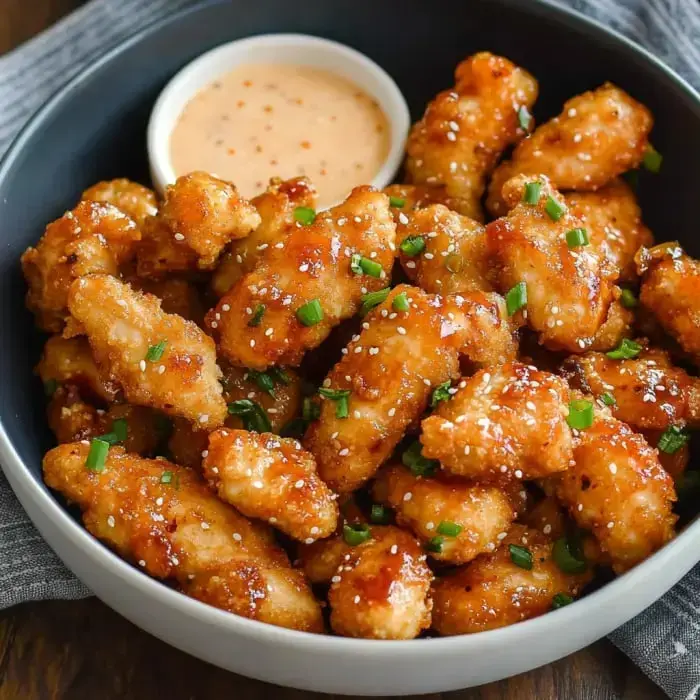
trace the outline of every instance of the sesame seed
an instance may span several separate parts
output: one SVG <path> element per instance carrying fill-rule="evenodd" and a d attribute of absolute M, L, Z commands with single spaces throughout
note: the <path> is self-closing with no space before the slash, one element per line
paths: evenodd
<path fill-rule="evenodd" d="M 397 332 L 401 335 L 406 335 L 407 332 L 405 328 L 401 326 L 400 325 L 397 329 Z"/>
<path fill-rule="evenodd" d="M 263 488 L 263 484 L 262 481 L 258 480 L 252 482 L 252 485 L 254 488 L 261 489 Z"/>
<path fill-rule="evenodd" d="M 206 530 L 210 529 L 210 525 L 206 522 L 201 522 L 201 529 Z"/>
<path fill-rule="evenodd" d="M 304 540 L 305 544 L 313 544 L 315 540 L 313 537 L 310 537 Z"/>
<path fill-rule="evenodd" d="M 181 241 L 185 239 L 185 237 L 183 234 L 179 233 L 175 233 L 174 236 L 175 240 Z"/>
<path fill-rule="evenodd" d="M 342 580 L 340 575 L 335 575 L 331 578 L 331 582 L 334 583 L 338 583 Z"/>
<path fill-rule="evenodd" d="M 314 526 L 310 528 L 310 533 L 315 535 L 319 533 L 319 529 L 317 526 Z"/>
<path fill-rule="evenodd" d="M 201 414 L 199 417 L 199 422 L 203 424 L 208 422 L 209 418 L 208 414 Z"/>
<path fill-rule="evenodd" d="M 580 502 L 577 506 L 577 509 L 580 513 L 583 509 L 583 504 L 580 504 Z"/>
<path fill-rule="evenodd" d="M 396 408 L 395 407 L 391 407 L 393 408 L 389 409 L 388 414 L 389 417 L 393 417 L 394 416 L 396 412 Z"/>
<path fill-rule="evenodd" d="M 234 540 L 238 542 L 242 541 L 242 537 L 239 533 L 235 532 L 234 532 L 232 536 Z"/>
<path fill-rule="evenodd" d="M 608 529 L 612 529 L 614 527 L 614 523 L 615 522 L 611 521 L 607 523 L 607 527 Z"/>
<path fill-rule="evenodd" d="M 123 308 L 128 308 L 127 302 L 124 300 L 121 299 L 116 301 L 116 303 Z"/>
<path fill-rule="evenodd" d="M 211 325 L 212 328 L 216 329 L 218 327 L 218 323 L 216 321 L 212 321 L 210 325 Z"/>
<path fill-rule="evenodd" d="M 403 500 L 407 502 L 411 500 L 412 498 L 412 494 L 411 492 L 407 492 L 403 497 Z"/>
<path fill-rule="evenodd" d="M 618 469 L 616 464 L 614 463 L 612 463 L 609 465 L 609 469 L 612 474 L 616 474 Z"/>
<path fill-rule="evenodd" d="M 398 547 L 395 543 L 390 549 L 390 553 L 393 555 L 395 555 L 398 551 Z"/>
<path fill-rule="evenodd" d="M 304 480 L 302 479 L 297 480 L 294 485 L 295 487 L 295 488 L 299 489 L 303 488 L 304 484 Z"/>
<path fill-rule="evenodd" d="M 361 414 L 359 410 L 354 410 L 353 414 L 354 418 L 358 419 L 361 418 Z"/>
<path fill-rule="evenodd" d="M 543 530 L 544 534 L 550 534 L 552 529 L 552 528 L 551 524 L 546 524 L 545 526 L 544 524 Z"/>
<path fill-rule="evenodd" d="M 114 528 L 115 526 L 115 520 L 113 516 L 111 514 L 107 519 L 107 523 L 110 528 Z"/>
<path fill-rule="evenodd" d="M 141 359 L 139 363 L 140 370 L 143 372 L 145 372 L 146 368 L 146 364 L 145 360 Z"/>
<path fill-rule="evenodd" d="M 349 449 L 347 448 L 342 448 L 338 453 L 339 456 L 347 456 L 349 453 Z"/>
<path fill-rule="evenodd" d="M 227 312 L 231 309 L 229 308 L 231 308 L 229 304 L 223 304 L 222 307 L 222 311 Z"/>
<path fill-rule="evenodd" d="M 272 327 L 268 327 L 265 332 L 265 336 L 270 337 L 273 333 L 273 329 Z"/>
<path fill-rule="evenodd" d="M 298 267 L 300 268 L 298 268 L 300 272 L 306 272 L 309 268 L 309 264 L 307 263 L 303 263 L 303 264 Z"/>
<path fill-rule="evenodd" d="M 162 497 L 158 497 L 156 500 L 156 505 L 158 506 L 162 506 L 164 501 Z"/>
<path fill-rule="evenodd" d="M 448 131 L 446 135 L 448 140 L 453 142 L 456 141 L 456 134 L 452 131 Z"/>
<path fill-rule="evenodd" d="M 409 220 L 405 213 L 401 212 L 400 211 L 398 218 L 400 223 L 406 225 L 404 224 L 408 224 Z"/>
<path fill-rule="evenodd" d="M 209 451 L 205 449 L 201 453 L 202 458 L 206 458 L 208 456 L 209 452 Z"/>
<path fill-rule="evenodd" d="M 516 478 L 521 479 L 522 479 L 523 475 L 523 473 L 522 471 L 518 469 L 519 470 L 515 470 L 514 474 Z"/>
<path fill-rule="evenodd" d="M 255 341 L 256 340 L 252 339 L 250 341 L 250 346 L 251 348 L 255 347 Z"/>
<path fill-rule="evenodd" d="M 433 522 L 431 521 L 430 521 L 425 524 L 425 529 L 430 531 L 433 530 L 435 526 Z"/>
<path fill-rule="evenodd" d="M 145 567 L 146 563 L 145 560 L 141 559 L 138 563 L 140 567 Z"/>

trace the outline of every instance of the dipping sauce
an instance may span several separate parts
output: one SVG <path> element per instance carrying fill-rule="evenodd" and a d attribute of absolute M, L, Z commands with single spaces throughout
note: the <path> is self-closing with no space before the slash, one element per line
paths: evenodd
<path fill-rule="evenodd" d="M 344 198 L 354 186 L 370 182 L 387 158 L 390 147 L 390 127 L 386 116 L 376 101 L 353 83 L 330 72 L 310 67 L 281 64 L 240 66 L 205 87 L 190 100 L 179 117 L 170 139 L 171 160 L 177 176 L 196 170 L 204 170 L 234 183 L 242 194 L 249 198 L 265 189 L 270 177 L 278 176 L 284 179 L 304 175 L 311 178 L 319 193 L 319 206 L 325 208 Z"/>

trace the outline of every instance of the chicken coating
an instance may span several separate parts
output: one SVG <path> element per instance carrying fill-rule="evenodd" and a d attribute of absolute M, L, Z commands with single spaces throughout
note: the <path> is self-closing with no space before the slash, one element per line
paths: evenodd
<path fill-rule="evenodd" d="M 524 136 L 525 132 L 519 125 L 519 115 L 528 115 L 537 97 L 538 87 L 534 77 L 505 58 L 481 51 L 471 56 L 456 67 L 454 88 L 440 93 L 429 104 L 422 119 L 413 126 L 406 147 L 407 156 L 406 171 L 409 181 L 416 184 L 444 185 L 449 196 L 459 201 L 454 208 L 460 213 L 478 221 L 484 221 L 480 201 L 485 189 L 486 179 L 493 169 L 503 151 Z"/>
<path fill-rule="evenodd" d="M 415 210 L 421 209 L 432 205 L 439 204 L 446 206 L 450 210 L 457 211 L 459 206 L 459 199 L 448 196 L 445 186 L 405 184 L 395 183 L 384 188 L 383 192 L 393 200 L 392 209 L 397 227 L 397 233 L 401 230 L 401 226 L 406 224 Z"/>
<path fill-rule="evenodd" d="M 473 220 L 451 211 L 442 205 L 432 205 L 415 212 L 407 225 L 397 229 L 401 264 L 408 278 L 418 286 L 431 293 L 448 294 L 476 291 L 493 292 L 489 274 L 489 263 L 484 226 Z"/>
<path fill-rule="evenodd" d="M 637 258 L 638 270 L 642 278 L 639 300 L 643 307 L 654 315 L 655 319 L 692 359 L 696 364 L 700 365 L 700 262 L 685 254 L 681 247 L 674 241 L 648 249 L 640 249 Z"/>
<path fill-rule="evenodd" d="M 291 537 L 309 544 L 317 539 L 330 536 L 337 526 L 338 510 L 334 495 L 318 475 L 312 455 L 302 449 L 299 441 L 279 437 L 270 433 L 258 433 L 222 428 L 211 433 L 202 466 L 205 479 L 221 500 L 232 505 L 248 517 L 265 520 Z"/>
<path fill-rule="evenodd" d="M 411 530 L 427 548 L 433 558 L 454 564 L 465 564 L 481 553 L 493 551 L 507 533 L 517 514 L 509 497 L 505 492 L 492 486 L 476 484 L 460 480 L 448 480 L 414 476 L 409 469 L 401 465 L 392 465 L 382 469 L 375 480 L 372 492 L 375 500 L 394 509 L 398 524 Z"/>
<path fill-rule="evenodd" d="M 534 178 L 522 175 L 512 179 L 503 187 L 503 195 L 511 208 L 508 215 L 489 224 L 486 229 L 489 252 L 496 261 L 501 292 L 506 293 L 520 283 L 526 286 L 526 313 L 529 326 L 539 334 L 540 342 L 550 349 L 581 352 L 590 346 L 607 317 L 613 290 L 612 282 L 613 272 L 607 259 L 593 246 L 569 246 L 566 233 L 583 226 L 583 222 L 565 207 L 561 196 L 544 176 Z M 525 196 L 530 196 L 533 183 L 540 186 L 534 192 L 536 204 L 525 201 Z"/>
<path fill-rule="evenodd" d="M 571 458 L 573 448 L 571 431 L 566 421 L 570 397 L 568 386 L 557 376 L 520 363 L 509 364 L 482 370 L 464 382 L 450 400 L 440 403 L 435 412 L 423 420 L 420 440 L 423 446 L 422 455 L 430 459 L 438 459 L 445 471 L 458 476 L 479 479 L 500 480 L 504 478 L 533 479 L 566 469 Z"/>
<path fill-rule="evenodd" d="M 81 508 L 86 529 L 125 558 L 155 578 L 174 581 L 185 594 L 232 613 L 283 627 L 316 632 L 324 630 L 320 608 L 302 575 L 291 568 L 284 552 L 275 544 L 272 532 L 263 525 L 253 524 L 231 507 L 221 502 L 210 492 L 197 474 L 162 459 L 148 460 L 127 453 L 120 447 L 111 447 L 101 472 L 86 467 L 90 444 L 75 443 L 56 447 L 45 455 L 43 464 L 45 483 Z"/>
<path fill-rule="evenodd" d="M 564 508 L 554 496 L 545 495 L 520 518 L 520 522 L 529 528 L 533 528 L 539 531 L 555 540 L 566 535 L 567 531 L 567 517 Z"/>
<path fill-rule="evenodd" d="M 370 187 L 358 187 L 353 190 L 345 202 L 316 216 L 314 223 L 302 225 L 298 222 L 286 239 L 282 248 L 275 247 L 264 250 L 256 269 L 241 278 L 207 315 L 206 322 L 218 339 L 219 351 L 234 364 L 260 370 L 275 364 L 298 366 L 305 352 L 320 345 L 328 336 L 332 328 L 358 312 L 363 294 L 386 287 L 394 258 L 395 230 L 388 197 Z M 358 273 L 359 255 L 373 274 Z"/>
<path fill-rule="evenodd" d="M 146 218 L 157 214 L 157 201 L 155 193 L 149 188 L 125 178 L 119 178 L 114 180 L 98 182 L 83 192 L 81 199 L 108 203 L 116 207 L 134 221 L 140 229 Z"/>
<path fill-rule="evenodd" d="M 305 447 L 316 457 L 320 477 L 335 491 L 348 494 L 372 477 L 404 435 L 408 426 L 420 416 L 427 406 L 435 387 L 458 376 L 458 356 L 445 334 L 444 300 L 407 285 L 399 285 L 390 292 L 387 298 L 366 317 L 363 330 L 347 347 L 340 362 L 333 368 L 324 382 L 322 392 L 347 392 L 344 399 L 323 398 L 321 404 L 319 420 L 311 424 L 304 438 Z M 398 310 L 394 303 L 398 296 L 406 301 L 409 311 Z M 347 402 L 348 410 L 343 412 L 341 401 Z"/>
<path fill-rule="evenodd" d="M 552 609 L 554 597 L 558 594 L 576 597 L 591 577 L 590 572 L 567 574 L 560 570 L 552 558 L 553 540 L 539 531 L 519 525 L 513 528 L 495 553 L 482 555 L 470 564 L 460 568 L 454 574 L 435 580 L 432 591 L 434 606 L 432 627 L 444 636 L 475 633 L 506 626 L 544 614 Z M 532 558 L 532 569 L 521 568 L 513 561 L 509 545 L 527 549 Z"/>
<path fill-rule="evenodd" d="M 68 384 L 57 388 L 50 399 L 47 408 L 47 419 L 49 427 L 59 444 L 69 443 L 95 436 L 101 433 L 99 426 L 100 418 L 97 408 L 91 403 L 85 400 L 76 386 Z"/>
<path fill-rule="evenodd" d="M 653 348 L 644 348 L 636 357 L 629 359 L 611 359 L 606 354 L 593 352 L 568 358 L 562 365 L 562 373 L 571 386 L 595 397 L 609 407 L 614 416 L 637 431 L 648 430 L 664 430 L 672 425 L 680 427 L 687 425 L 694 427 L 700 426 L 700 380 L 687 374 L 684 370 L 674 366 L 667 352 Z"/>
<path fill-rule="evenodd" d="M 166 273 L 198 269 L 209 270 L 214 268 L 219 257 L 225 247 L 230 241 L 244 237 L 260 225 L 260 217 L 254 206 L 240 195 L 234 185 L 204 172 L 197 171 L 178 178 L 174 184 L 166 187 L 162 206 L 155 221 L 150 220 L 144 228 L 144 237 L 137 254 L 137 274 L 144 277 L 160 276 Z"/>
<path fill-rule="evenodd" d="M 68 302 L 71 314 L 84 328 L 98 366 L 108 371 L 111 379 L 119 383 L 129 403 L 153 407 L 173 416 L 180 416 L 211 428 L 220 426 L 228 412 L 219 381 L 221 371 L 216 363 L 214 342 L 193 323 L 178 316 L 164 313 L 156 297 L 134 291 L 126 284 L 108 275 L 94 275 L 76 280 L 70 290 Z"/>
<path fill-rule="evenodd" d="M 419 544 L 409 533 L 392 526 L 371 526 L 367 540 L 356 546 L 348 545 L 340 536 L 304 547 L 301 558 L 304 569 L 312 582 L 330 582 L 328 601 L 331 609 L 330 624 L 335 633 L 344 636 L 371 639 L 413 639 L 430 625 L 431 602 L 428 594 L 433 576 L 426 562 L 426 556 Z"/>
<path fill-rule="evenodd" d="M 675 483 L 688 467 L 690 459 L 690 448 L 687 442 L 671 453 L 658 450 L 657 454 L 661 465 L 666 472 L 672 477 Z M 659 441 L 662 436 L 664 431 L 653 430 L 641 431 L 641 432 L 648 444 L 653 447 L 658 446 Z"/>
<path fill-rule="evenodd" d="M 272 178 L 266 191 L 251 200 L 261 219 L 261 223 L 246 237 L 232 242 L 212 276 L 211 287 L 219 298 L 228 292 L 236 281 L 245 274 L 253 270 L 259 260 L 261 252 L 269 247 L 282 243 L 291 231 L 295 223 L 294 212 L 299 207 L 316 208 L 317 198 L 317 191 L 308 178 L 300 177 L 283 181 L 279 178 Z"/>
<path fill-rule="evenodd" d="M 168 314 L 176 314 L 187 320 L 192 321 L 202 327 L 205 311 L 202 300 L 196 286 L 186 279 L 174 277 L 166 279 L 149 280 L 133 276 L 126 279 L 133 289 L 156 296 L 160 299 L 162 310 Z"/>
<path fill-rule="evenodd" d="M 142 236 L 133 220 L 111 204 L 86 201 L 82 201 L 72 210 L 48 225 L 37 247 L 28 247 L 21 258 L 22 267 L 29 289 L 26 299 L 27 307 L 34 313 L 37 324 L 41 329 L 50 332 L 60 332 L 68 315 L 67 304 L 68 290 L 75 279 L 93 273 L 116 275 L 120 266 L 134 256 L 136 244 Z"/>
<path fill-rule="evenodd" d="M 673 537 L 676 517 L 671 510 L 676 497 L 672 479 L 660 465 L 656 450 L 650 447 L 641 435 L 635 433 L 625 424 L 613 418 L 605 408 L 596 407 L 594 422 L 588 429 L 579 431 L 573 457 L 568 470 L 546 479 L 546 489 L 553 489 L 557 497 L 566 507 L 578 526 L 592 532 L 600 544 L 602 551 L 610 556 L 613 570 L 620 574 L 644 560 Z"/>
<path fill-rule="evenodd" d="M 521 141 L 514 149 L 511 160 L 502 162 L 493 173 L 486 203 L 488 211 L 495 217 L 504 215 L 511 205 L 502 195 L 502 185 L 515 174 L 545 175 L 551 179 L 553 186 L 560 190 L 593 191 L 603 186 L 624 172 L 637 167 L 641 163 L 648 145 L 648 136 L 653 124 L 653 118 L 648 109 L 625 92 L 611 83 L 606 83 L 596 89 L 580 94 L 567 101 L 559 115 L 538 127 L 530 137 Z"/>
<path fill-rule="evenodd" d="M 573 214 L 582 220 L 591 239 L 591 244 L 599 247 L 603 246 L 608 259 L 614 268 L 619 271 L 619 278 L 623 281 L 633 281 L 637 279 L 637 275 L 634 257 L 640 247 L 653 245 L 653 234 L 643 223 L 640 209 L 634 191 L 623 179 L 617 178 L 607 185 L 594 192 L 572 192 L 564 196 L 566 204 Z"/>
<path fill-rule="evenodd" d="M 175 417 L 172 422 L 172 427 L 168 436 L 168 455 L 176 464 L 196 470 L 201 469 L 203 458 L 208 446 L 209 429 L 205 428 L 200 428 L 198 424 L 194 424 L 184 418 Z"/>
<path fill-rule="evenodd" d="M 593 351 L 608 351 L 618 347 L 624 338 L 630 338 L 634 335 L 635 315 L 630 309 L 625 307 L 620 300 L 621 294 L 620 288 L 614 286 L 612 294 L 613 299 L 609 307 L 606 319 L 595 335 L 589 349 Z"/>

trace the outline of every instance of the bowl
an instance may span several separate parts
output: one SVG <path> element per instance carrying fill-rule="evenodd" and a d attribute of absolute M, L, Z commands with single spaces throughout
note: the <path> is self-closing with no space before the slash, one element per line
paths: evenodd
<path fill-rule="evenodd" d="M 196 93 L 222 75 L 243 64 L 292 64 L 323 69 L 352 82 L 377 101 L 385 114 L 391 128 L 390 147 L 386 160 L 371 182 L 358 184 L 370 184 L 381 189 L 392 181 L 403 159 L 405 141 L 410 125 L 409 108 L 400 90 L 392 78 L 375 62 L 356 50 L 334 41 L 303 34 L 269 34 L 232 41 L 205 53 L 187 65 L 170 80 L 156 101 L 148 123 L 147 136 L 147 148 L 153 185 L 162 192 L 165 186 L 174 182 L 177 177 L 170 158 L 170 136 L 180 114 L 185 106 Z"/>
<path fill-rule="evenodd" d="M 700 152 L 700 96 L 656 59 L 598 24 L 547 2 L 512 0 L 445 0 L 438 4 L 417 0 L 359 3 L 354 0 L 309 0 L 303 5 L 275 0 L 227 1 L 180 13 L 140 32 L 97 61 L 48 101 L 16 140 L 0 167 L 0 374 L 0 461 L 14 490 L 37 527 L 59 556 L 102 600 L 143 629 L 193 655 L 232 671 L 282 685 L 341 694 L 389 695 L 441 692 L 489 682 L 545 664 L 579 649 L 610 632 L 656 600 L 692 567 L 700 554 L 700 522 L 690 523 L 678 537 L 642 564 L 574 604 L 538 618 L 505 628 L 469 636 L 396 642 L 372 641 L 313 635 L 270 626 L 222 612 L 181 595 L 129 566 L 87 533 L 41 482 L 41 458 L 52 442 L 45 423 L 43 389 L 31 370 L 39 355 L 41 339 L 22 300 L 26 291 L 18 260 L 25 247 L 38 239 L 46 223 L 74 204 L 83 189 L 99 179 L 126 176 L 145 182 L 148 178 L 145 138 L 149 112 L 163 86 L 182 66 L 209 49 L 239 37 L 280 31 L 318 34 L 354 47 L 380 64 L 400 85 L 415 119 L 435 92 L 450 85 L 455 64 L 466 55 L 485 48 L 509 57 L 537 76 L 543 91 L 534 111 L 539 122 L 557 113 L 565 98 L 610 79 L 650 107 L 657 120 L 651 139 L 664 156 L 664 170 L 658 178 L 642 178 L 640 195 L 647 221 L 660 240 L 678 239 L 696 256 L 700 254 L 695 211 L 700 160 L 686 155 Z"/>

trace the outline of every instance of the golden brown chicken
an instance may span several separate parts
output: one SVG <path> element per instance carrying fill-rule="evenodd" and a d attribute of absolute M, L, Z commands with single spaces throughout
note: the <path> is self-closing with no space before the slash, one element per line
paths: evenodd
<path fill-rule="evenodd" d="M 44 459 L 44 477 L 48 486 L 58 491 L 82 509 L 84 526 L 95 536 L 153 577 L 175 581 L 183 593 L 214 606 L 245 617 L 289 628 L 318 632 L 323 630 L 320 608 L 301 573 L 291 568 L 285 554 L 274 542 L 272 531 L 262 524 L 254 525 L 234 509 L 218 500 L 193 471 L 181 468 L 163 459 L 149 460 L 128 454 L 121 447 L 112 447 L 103 459 L 95 459 L 94 448 L 81 442 L 59 446 L 48 452 Z"/>
<path fill-rule="evenodd" d="M 176 314 L 187 320 L 192 321 L 202 327 L 205 311 L 202 299 L 196 286 L 191 282 L 183 278 L 173 277 L 166 279 L 156 279 L 152 280 L 131 276 L 124 280 L 130 284 L 133 289 L 153 295 L 159 298 L 161 302 L 161 307 L 164 312 L 170 314 Z"/>
<path fill-rule="evenodd" d="M 363 295 L 386 287 L 394 259 L 395 229 L 387 196 L 368 186 L 354 189 L 345 202 L 319 215 L 308 225 L 297 224 L 286 239 L 282 248 L 269 248 L 264 251 L 256 269 L 242 277 L 207 315 L 207 324 L 218 339 L 219 351 L 234 364 L 260 370 L 275 364 L 297 366 L 307 350 L 317 347 L 328 335 L 333 327 L 359 310 Z"/>
<path fill-rule="evenodd" d="M 430 102 L 422 119 L 414 125 L 406 146 L 407 155 L 406 170 L 410 182 L 417 184 L 444 185 L 449 196 L 458 200 L 457 211 L 478 221 L 484 220 L 480 202 L 487 178 L 504 150 L 524 136 L 526 132 L 521 125 L 530 121 L 529 113 L 537 97 L 537 83 L 531 75 L 505 58 L 480 51 L 459 64 L 455 72 L 455 87 L 440 93 Z"/>
<path fill-rule="evenodd" d="M 68 303 L 72 316 L 84 329 L 98 365 L 108 371 L 110 378 L 122 386 L 128 402 L 158 409 L 172 416 L 181 416 L 212 429 L 222 424 L 228 411 L 219 381 L 221 372 L 217 364 L 214 343 L 193 323 L 178 316 L 164 313 L 157 298 L 137 292 L 115 278 L 105 275 L 92 275 L 75 281 L 70 290 Z"/>
<path fill-rule="evenodd" d="M 85 400 L 80 391 L 75 385 L 67 384 L 56 388 L 49 401 L 47 408 L 47 419 L 49 427 L 59 444 L 69 443 L 98 435 L 101 431 L 99 427 L 100 421 L 98 410 L 93 404 Z"/>
<path fill-rule="evenodd" d="M 125 178 L 119 178 L 112 180 L 99 182 L 89 188 L 82 193 L 81 200 L 89 200 L 108 203 L 116 207 L 134 221 L 140 229 L 146 218 L 157 214 L 157 201 L 155 193 L 149 188 Z"/>
<path fill-rule="evenodd" d="M 445 185 L 423 185 L 396 183 L 383 188 L 383 192 L 389 196 L 397 228 L 397 234 L 401 231 L 401 227 L 407 224 L 412 214 L 416 210 L 437 204 L 441 204 L 454 211 L 458 210 L 460 199 L 448 196 Z"/>

